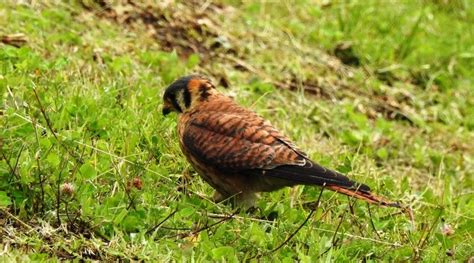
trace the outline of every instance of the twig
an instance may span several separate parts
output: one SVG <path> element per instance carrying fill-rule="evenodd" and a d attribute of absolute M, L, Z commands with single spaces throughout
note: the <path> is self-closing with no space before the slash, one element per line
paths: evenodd
<path fill-rule="evenodd" d="M 43 215 L 44 215 L 45 194 L 44 187 L 44 183 L 46 180 L 43 181 L 42 171 L 40 162 L 40 158 L 39 154 L 38 156 L 34 155 L 37 163 L 38 169 L 38 182 L 40 186 L 40 203 L 37 208 L 39 212 Z M 38 134 L 38 130 L 36 124 L 36 120 L 32 118 L 32 122 L 31 124 L 34 130 L 36 143 L 37 143 L 39 149 L 40 148 L 41 150 Z"/>
<path fill-rule="evenodd" d="M 13 167 L 12 172 L 13 176 L 14 176 L 19 180 L 20 180 L 20 176 L 17 174 L 16 173 L 16 172 L 18 168 L 19 160 L 20 158 L 25 145 L 23 143 L 19 151 L 15 160 L 15 163 Z"/>
<path fill-rule="evenodd" d="M 20 180 L 19 174 L 18 176 L 16 173 L 16 171 L 18 167 L 19 160 L 21 156 L 21 154 L 25 146 L 23 143 L 22 145 L 16 159 L 15 164 L 14 166 L 11 165 L 5 154 L 2 149 L 0 149 L 2 153 L 3 158 L 7 164 L 10 170 L 11 175 L 17 179 L 19 182 Z M 12 179 L 8 180 L 11 181 L 11 180 Z"/>
<path fill-rule="evenodd" d="M 354 205 L 355 201 L 352 203 L 350 202 L 351 200 L 349 196 L 347 196 L 349 202 L 348 203 L 352 217 L 350 219 L 351 223 L 357 225 L 360 234 L 364 233 L 362 225 L 356 220 L 353 220 L 356 215 L 355 212 L 353 205 Z"/>
<path fill-rule="evenodd" d="M 0 207 L 0 211 L 4 213 L 9 217 L 13 219 L 29 230 L 34 230 L 33 227 L 32 227 L 24 222 L 23 221 L 12 214 L 5 209 Z"/>
<path fill-rule="evenodd" d="M 416 228 L 416 224 L 413 212 L 413 209 L 409 206 L 408 206 L 404 208 L 403 209 L 402 211 L 407 214 L 409 218 L 413 228 L 414 229 Z"/>
<path fill-rule="evenodd" d="M 344 217 L 348 210 L 347 210 L 340 216 L 340 220 L 337 226 L 332 239 L 332 246 L 335 246 L 337 242 L 336 241 L 337 234 L 339 230 L 339 229 L 342 224 Z"/>
<path fill-rule="evenodd" d="M 370 204 L 368 203 L 366 203 L 367 205 L 369 217 L 371 225 L 378 238 L 381 239 L 381 238 L 376 228 L 372 219 L 372 216 L 370 208 Z"/>
<path fill-rule="evenodd" d="M 60 212 L 61 196 L 61 176 L 64 169 L 67 164 L 67 162 L 64 162 L 64 158 L 61 165 L 62 166 L 59 172 L 57 180 L 57 188 L 56 203 L 57 201 L 56 210 L 56 215 L 58 226 L 61 226 Z"/>
<path fill-rule="evenodd" d="M 316 257 L 319 258 L 325 254 L 332 248 L 336 245 L 337 241 L 336 242 L 336 237 L 340 227 L 341 226 L 345 215 L 349 210 L 349 208 L 345 210 L 343 214 L 340 215 L 340 220 L 337 226 L 335 231 L 334 232 L 331 243 L 332 243 L 330 247 L 328 248 L 323 252 Z M 349 204 L 350 206 L 350 201 Z"/>
<path fill-rule="evenodd" d="M 238 213 L 239 209 L 238 209 L 231 214 L 212 224 L 208 225 L 207 225 L 196 230 L 192 231 L 189 233 L 179 234 L 175 235 L 175 237 L 178 236 L 182 238 L 188 237 L 189 236 L 193 236 L 201 232 L 211 228 L 222 223 L 231 219 Z"/>
<path fill-rule="evenodd" d="M 40 111 L 44 119 L 45 119 L 48 130 L 52 133 L 54 137 L 60 146 L 64 148 L 71 156 L 75 158 L 77 162 L 82 163 L 83 163 L 83 160 L 78 157 L 75 153 L 65 146 L 62 142 L 58 137 L 52 126 L 51 122 L 48 116 L 36 90 L 36 87 L 33 87 L 34 94 L 36 99 L 39 106 Z M 30 122 L 33 124 L 33 121 Z"/>
<path fill-rule="evenodd" d="M 70 226 L 74 225 L 74 221 L 71 218 L 69 212 L 69 203 L 68 201 L 70 200 L 64 200 L 64 203 L 66 216 L 68 220 L 69 225 L 72 225 Z"/>
<path fill-rule="evenodd" d="M 52 127 L 51 123 L 48 116 L 47 115 L 39 97 L 35 87 L 33 87 L 33 90 L 34 94 L 39 106 L 39 108 L 46 122 L 46 124 L 48 128 L 53 135 L 58 142 L 60 140 L 56 134 L 56 133 Z"/>
<path fill-rule="evenodd" d="M 16 34 L 4 35 L 0 37 L 0 42 L 4 44 L 13 46 L 17 48 L 18 48 L 22 46 L 27 43 L 27 39 L 25 35 L 22 33 L 14 33 Z"/>
<path fill-rule="evenodd" d="M 165 218 L 156 225 L 147 231 L 146 234 L 147 235 L 151 234 L 153 232 L 169 219 L 175 214 L 178 212 L 178 208 L 177 208 Z"/>
<path fill-rule="evenodd" d="M 188 231 L 192 230 L 191 228 L 179 227 L 173 227 L 165 226 L 161 226 L 162 229 L 164 229 L 176 231 Z"/>
<path fill-rule="evenodd" d="M 425 244 L 428 239 L 429 236 L 433 230 L 435 226 L 438 222 L 442 214 L 443 210 L 444 209 L 441 209 L 433 223 L 430 227 L 428 231 L 424 237 L 420 238 L 420 240 L 417 246 L 417 248 L 420 252 L 422 248 L 423 248 Z"/>
<path fill-rule="evenodd" d="M 319 207 L 319 206 L 323 191 L 324 191 L 325 185 L 322 186 L 322 187 L 316 203 L 316 207 L 314 209 L 313 208 L 309 214 L 300 226 L 283 242 L 278 246 L 269 252 L 271 253 L 275 252 L 278 250 L 291 240 L 301 229 L 304 226 L 314 213 Z"/>
<path fill-rule="evenodd" d="M 232 214 L 225 218 L 221 219 L 221 220 L 210 225 L 206 225 L 206 226 L 192 232 L 191 235 L 196 235 L 198 233 L 211 228 L 217 225 L 229 220 L 233 218 L 235 214 L 237 214 L 239 210 L 234 211 Z M 182 237 L 185 237 L 190 235 L 186 235 Z"/>
<path fill-rule="evenodd" d="M 38 182 L 40 186 L 40 201 L 41 207 L 37 209 L 39 210 L 41 214 L 44 214 L 45 193 L 44 188 L 44 183 L 41 168 L 39 158 L 36 158 L 38 169 Z"/>
<path fill-rule="evenodd" d="M 128 184 L 118 180 L 118 181 L 122 186 L 125 190 L 125 193 L 128 199 L 128 204 L 126 208 L 126 210 L 130 210 L 128 209 L 132 208 L 136 211 L 135 200 L 131 193 L 132 189 L 130 188 Z M 115 160 L 111 159 L 111 161 L 118 175 L 122 178 L 124 177 L 122 175 L 121 177 L 121 172 Z"/>

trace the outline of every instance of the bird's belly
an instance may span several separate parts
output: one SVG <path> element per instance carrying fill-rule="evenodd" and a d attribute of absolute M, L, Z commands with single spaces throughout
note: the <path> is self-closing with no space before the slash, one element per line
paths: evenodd
<path fill-rule="evenodd" d="M 238 194 L 249 190 L 248 187 L 249 182 L 246 182 L 245 178 L 241 176 L 229 173 L 224 173 L 213 167 L 203 164 L 189 153 L 181 144 L 182 151 L 191 165 L 205 181 L 221 194 L 227 196 L 237 195 Z"/>

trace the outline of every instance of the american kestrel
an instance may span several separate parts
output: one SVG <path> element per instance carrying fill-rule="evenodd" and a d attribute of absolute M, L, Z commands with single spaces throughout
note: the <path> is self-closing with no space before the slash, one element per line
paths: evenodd
<path fill-rule="evenodd" d="M 255 198 L 258 192 L 268 192 L 280 189 L 287 186 L 302 185 L 314 185 L 323 186 L 328 189 L 369 202 L 386 206 L 399 207 L 398 203 L 389 201 L 373 194 L 367 185 L 358 183 L 339 173 L 323 167 L 313 161 L 293 143 L 267 121 L 252 111 L 240 106 L 230 98 L 219 92 L 208 78 L 195 75 L 179 78 L 167 88 L 163 97 L 163 114 L 166 115 L 173 111 L 179 113 L 178 130 L 180 147 L 187 159 L 202 178 L 216 190 L 214 197 L 215 202 L 230 199 L 238 203 L 251 204 Z"/>

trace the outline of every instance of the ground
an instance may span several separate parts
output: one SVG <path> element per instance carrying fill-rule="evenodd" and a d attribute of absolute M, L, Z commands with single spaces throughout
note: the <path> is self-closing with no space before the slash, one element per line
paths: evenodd
<path fill-rule="evenodd" d="M 215 2 L 186 1 L 151 4 L 84 0 L 68 4 L 58 1 L 5 1 L 0 3 L 0 89 L 2 95 L 0 141 L 0 261 L 83 259 L 87 260 L 238 261 L 312 262 L 317 261 L 467 261 L 474 256 L 474 175 L 474 7 L 472 2 L 460 0 L 380 1 L 293 1 L 285 3 L 245 2 L 226 0 Z M 230 206 L 211 202 L 212 190 L 194 171 L 181 154 L 176 137 L 176 118 L 161 117 L 161 97 L 165 87 L 177 78 L 191 72 L 209 76 L 223 92 L 268 119 L 291 138 L 315 160 L 370 186 L 377 193 L 398 201 L 413 210 L 413 218 L 394 208 L 372 206 L 324 190 L 318 206 L 319 187 L 300 186 L 262 195 L 253 211 L 236 211 Z"/>

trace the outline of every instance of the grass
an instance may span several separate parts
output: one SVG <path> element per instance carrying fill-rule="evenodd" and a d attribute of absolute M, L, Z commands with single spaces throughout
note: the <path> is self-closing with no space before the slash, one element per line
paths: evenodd
<path fill-rule="evenodd" d="M 470 1 L 426 1 L 361 1 L 312 3 L 308 1 L 281 3 L 223 1 L 218 4 L 200 5 L 195 2 L 150 6 L 119 4 L 101 6 L 100 2 L 85 1 L 81 4 L 30 4 L 0 3 L 0 35 L 25 34 L 27 41 L 19 48 L 6 44 L 0 46 L 1 135 L 0 176 L 0 260 L 5 261 L 82 259 L 111 260 L 216 261 L 273 260 L 278 262 L 349 261 L 466 261 L 474 255 L 474 200 L 473 196 L 474 140 L 474 9 Z M 371 207 L 324 190 L 318 210 L 311 210 L 320 193 L 320 188 L 300 186 L 262 195 L 255 212 L 235 214 L 231 207 L 211 202 L 212 189 L 197 176 L 180 152 L 176 136 L 176 118 L 165 118 L 160 115 L 161 98 L 164 88 L 177 77 L 193 72 L 205 73 L 218 83 L 221 90 L 268 119 L 288 135 L 315 160 L 369 185 L 378 193 L 403 202 L 414 210 L 414 223 L 394 208 Z M 294 233 L 294 237 L 273 252 Z"/>

